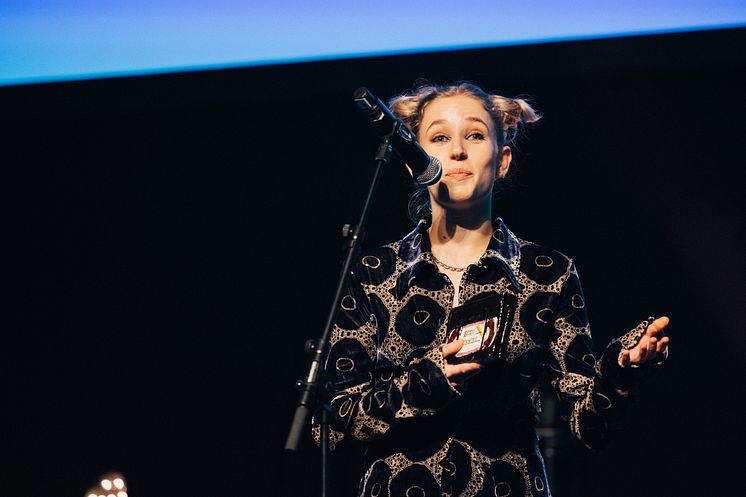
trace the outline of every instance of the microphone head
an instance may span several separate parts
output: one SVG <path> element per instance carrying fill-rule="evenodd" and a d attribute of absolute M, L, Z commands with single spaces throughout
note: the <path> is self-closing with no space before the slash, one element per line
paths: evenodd
<path fill-rule="evenodd" d="M 355 103 L 359 109 L 368 115 L 374 114 L 379 112 L 379 99 L 374 95 L 365 87 L 359 87 L 354 91 L 353 96 Z"/>
<path fill-rule="evenodd" d="M 370 93 L 368 89 L 365 87 L 358 87 L 354 92 L 352 97 L 356 100 L 363 99 Z"/>
<path fill-rule="evenodd" d="M 430 157 L 430 161 L 425 170 L 414 178 L 417 185 L 428 186 L 434 184 L 440 180 L 442 173 L 442 165 L 438 158 Z"/>

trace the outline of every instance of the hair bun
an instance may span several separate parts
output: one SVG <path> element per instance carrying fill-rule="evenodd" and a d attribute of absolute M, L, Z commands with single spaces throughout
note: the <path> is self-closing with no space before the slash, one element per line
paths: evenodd
<path fill-rule="evenodd" d="M 494 109 L 501 114 L 503 124 L 506 128 L 515 129 L 521 124 L 537 122 L 541 117 L 533 108 L 527 100 L 519 98 L 510 98 L 492 94 L 490 98 Z"/>

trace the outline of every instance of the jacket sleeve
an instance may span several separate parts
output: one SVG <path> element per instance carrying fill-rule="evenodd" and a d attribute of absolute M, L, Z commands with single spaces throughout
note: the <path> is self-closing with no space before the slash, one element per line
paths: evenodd
<path fill-rule="evenodd" d="M 450 384 L 444 371 L 442 350 L 436 345 L 418 349 L 407 357 L 402 365 L 394 365 L 376 354 L 379 336 L 386 332 L 379 333 L 379 323 L 370 301 L 360 281 L 358 268 L 349 275 L 347 287 L 332 333 L 324 374 L 324 379 L 329 391 L 331 445 L 332 449 L 344 439 L 350 437 L 365 442 L 380 438 L 388 433 L 398 422 L 419 417 L 432 416 L 459 394 Z M 313 433 L 318 442 L 319 429 L 315 425 Z"/>
<path fill-rule="evenodd" d="M 663 356 L 641 367 L 623 368 L 618 361 L 622 348 L 629 349 L 633 348 L 654 318 L 649 318 L 622 336 L 611 341 L 605 349 L 599 360 L 594 357 L 590 330 L 584 297 L 575 265 L 570 260 L 567 276 L 562 285 L 554 319 L 548 361 L 551 382 L 559 398 L 564 418 L 568 420 L 572 434 L 589 448 L 597 450 L 603 447 L 614 432 L 623 422 L 636 387 L 652 366 L 662 363 Z"/>

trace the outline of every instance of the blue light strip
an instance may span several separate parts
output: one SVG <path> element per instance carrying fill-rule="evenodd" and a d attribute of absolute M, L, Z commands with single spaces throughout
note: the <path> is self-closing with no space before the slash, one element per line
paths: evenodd
<path fill-rule="evenodd" d="M 355 5 L 343 0 L 277 0 L 273 3 L 215 0 L 208 6 L 199 0 L 132 0 L 116 3 L 111 0 L 6 0 L 0 4 L 0 85 L 10 85 L 304 62 L 323 60 L 565 41 L 746 26 L 746 2 L 739 0 L 670 0 L 646 1 L 584 0 L 571 4 L 555 0 L 541 0 L 503 5 L 491 0 L 473 0 L 465 5 L 443 0 L 410 0 L 405 11 L 397 0 L 380 0 L 374 5 Z"/>

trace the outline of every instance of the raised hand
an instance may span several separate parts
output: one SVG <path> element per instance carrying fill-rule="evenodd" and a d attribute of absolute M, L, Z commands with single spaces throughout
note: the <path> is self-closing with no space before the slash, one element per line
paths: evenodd
<path fill-rule="evenodd" d="M 623 367 L 627 367 L 631 365 L 641 365 L 653 359 L 659 354 L 666 352 L 669 342 L 669 337 L 663 335 L 663 331 L 670 321 L 668 317 L 664 316 L 657 319 L 650 324 L 634 348 L 622 351 L 620 357 L 620 362 Z"/>
<path fill-rule="evenodd" d="M 459 364 L 449 364 L 446 360 L 446 358 L 458 352 L 462 347 L 464 342 L 461 338 L 450 343 L 443 345 L 442 350 L 444 361 L 444 367 L 446 375 L 449 380 L 451 385 L 456 388 L 468 379 L 475 375 L 483 368 L 482 364 L 474 362 L 467 362 Z"/>

